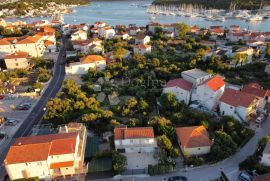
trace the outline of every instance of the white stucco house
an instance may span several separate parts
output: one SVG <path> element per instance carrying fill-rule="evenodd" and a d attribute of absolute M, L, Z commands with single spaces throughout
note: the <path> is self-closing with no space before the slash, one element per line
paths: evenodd
<path fill-rule="evenodd" d="M 98 29 L 98 33 L 100 37 L 102 37 L 106 39 L 111 39 L 115 36 L 116 32 L 115 31 L 112 27 L 108 26 L 104 26 L 106 27 L 100 28 Z"/>
<path fill-rule="evenodd" d="M 175 128 L 179 145 L 183 154 L 188 156 L 191 155 L 201 155 L 209 153 L 212 145 L 213 144 L 209 137 L 208 133 L 205 127 L 203 126 L 192 126 L 190 127 L 179 127 Z"/>
<path fill-rule="evenodd" d="M 250 83 L 243 86 L 242 91 L 243 92 L 256 96 L 258 99 L 258 108 L 262 110 L 264 110 L 266 103 L 270 103 L 270 90 L 265 89 L 257 83 L 255 81 L 254 83 Z"/>
<path fill-rule="evenodd" d="M 269 167 L 270 165 L 270 142 L 268 142 L 265 147 L 262 155 L 261 162 L 262 165 L 267 166 Z"/>
<path fill-rule="evenodd" d="M 105 58 L 99 55 L 88 55 L 88 56 L 81 58 L 80 62 L 77 62 L 71 63 L 65 67 L 66 73 L 69 74 L 75 74 L 80 75 L 87 74 L 87 73 L 89 69 L 90 68 L 98 70 L 102 70 L 105 69 L 106 65 L 106 61 Z"/>
<path fill-rule="evenodd" d="M 223 77 L 218 76 L 214 76 L 197 85 L 197 87 L 193 89 L 192 96 L 192 100 L 194 100 L 198 101 L 205 106 L 210 110 L 212 110 L 218 103 L 218 101 L 222 95 L 225 89 L 225 83 L 222 78 Z"/>
<path fill-rule="evenodd" d="M 147 45 L 142 44 L 138 45 L 135 45 L 133 48 L 133 52 L 136 53 L 143 55 L 147 53 L 151 53 L 151 45 Z"/>
<path fill-rule="evenodd" d="M 19 69 L 25 69 L 30 68 L 30 58 L 28 53 L 26 52 L 16 52 L 12 54 L 8 54 L 4 56 L 4 59 L 6 66 L 8 70 Z"/>
<path fill-rule="evenodd" d="M 221 96 L 220 101 L 220 111 L 221 115 L 226 115 L 231 116 L 240 121 L 241 122 L 248 121 L 250 115 L 256 113 L 259 104 L 259 100 L 257 96 L 252 95 L 239 90 L 229 89 L 231 88 L 226 88 L 223 95 Z"/>
<path fill-rule="evenodd" d="M 156 139 L 154 135 L 154 131 L 152 127 L 144 127 L 128 128 L 125 126 L 123 127 L 115 128 L 114 131 L 114 139 L 115 149 L 120 152 L 124 153 L 133 152 L 152 152 L 157 148 L 157 144 Z"/>
<path fill-rule="evenodd" d="M 103 49 L 102 45 L 101 44 L 102 42 L 103 41 L 97 38 L 91 38 L 93 39 L 81 40 L 76 40 L 72 41 L 73 48 L 77 51 L 79 51 L 83 53 L 88 54 L 88 53 L 91 49 L 96 48 L 92 45 L 94 45 Z M 98 51 L 93 51 L 96 52 Z"/>
<path fill-rule="evenodd" d="M 150 43 L 150 36 L 146 35 L 142 33 L 140 33 L 136 35 L 135 42 L 136 45 L 143 44 L 144 45 Z"/>
<path fill-rule="evenodd" d="M 76 180 L 80 177 L 81 179 L 88 171 L 88 166 L 84 164 L 84 158 L 87 135 L 87 132 L 85 127 L 77 123 L 70 124 L 60 129 L 58 134 L 54 134 L 34 136 L 25 137 L 17 138 L 15 142 L 11 146 L 4 161 L 4 165 L 7 172 L 11 180 L 19 179 L 23 179 L 35 177 L 45 180 L 63 179 L 67 176 Z"/>
<path fill-rule="evenodd" d="M 121 38 L 121 39 L 125 40 L 129 39 L 129 34 L 126 32 L 124 32 L 120 31 L 122 32 L 117 32 L 115 35 L 115 37 Z"/>
<path fill-rule="evenodd" d="M 163 93 L 173 93 L 176 97 L 178 101 L 182 101 L 186 104 L 189 104 L 191 97 L 192 88 L 193 84 L 189 82 L 184 79 L 180 78 L 176 79 L 175 79 L 168 81 L 168 82 L 163 90 Z"/>
<path fill-rule="evenodd" d="M 71 38 L 72 42 L 74 40 L 86 40 L 87 38 L 87 32 L 83 30 L 79 30 L 71 34 Z"/>
<path fill-rule="evenodd" d="M 11 54 L 17 52 L 25 52 L 29 53 L 30 56 L 35 57 L 40 57 L 44 55 L 45 49 L 43 38 L 42 36 L 35 34 L 37 35 L 32 36 L 14 37 L 9 37 L 0 39 L 0 57 L 2 57 L 3 58 L 5 54 Z"/>

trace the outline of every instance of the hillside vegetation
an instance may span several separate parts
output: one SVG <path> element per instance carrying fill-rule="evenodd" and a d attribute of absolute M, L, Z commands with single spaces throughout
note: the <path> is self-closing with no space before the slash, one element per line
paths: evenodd
<path fill-rule="evenodd" d="M 265 6 L 270 5 L 270 0 L 156 0 L 152 3 L 155 4 L 177 4 L 175 5 L 187 4 L 187 5 L 191 4 L 195 6 L 202 6 L 206 8 L 226 9 L 231 9 L 229 8 L 234 7 L 237 9 L 249 9 L 253 10 L 255 9 L 259 9 L 261 5 Z"/>
<path fill-rule="evenodd" d="M 57 4 L 75 5 L 83 5 L 89 3 L 89 0 L 21 0 L 17 2 L 0 5 L 0 10 L 3 9 L 17 9 L 24 10 L 30 8 L 28 7 L 35 8 L 41 8 L 39 7 L 47 8 L 47 4 L 51 2 L 55 2 Z"/>

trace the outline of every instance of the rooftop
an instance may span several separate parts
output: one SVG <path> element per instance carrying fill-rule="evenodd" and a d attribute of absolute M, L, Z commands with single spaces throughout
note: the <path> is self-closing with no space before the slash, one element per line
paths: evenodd
<path fill-rule="evenodd" d="M 189 91 L 192 89 L 193 84 L 181 78 L 176 79 L 170 80 L 169 80 L 166 86 L 167 87 L 178 87 L 183 89 Z"/>
<path fill-rule="evenodd" d="M 224 94 L 221 96 L 220 101 L 233 106 L 236 107 L 240 106 L 248 108 L 254 101 L 258 101 L 257 97 L 253 95 L 246 93 L 242 91 L 235 90 L 233 89 L 227 88 L 226 90 L 225 88 Z"/>
<path fill-rule="evenodd" d="M 105 60 L 105 58 L 99 55 L 90 55 L 86 56 L 81 59 L 81 63 L 84 64 L 91 63 L 99 61 Z"/>
<path fill-rule="evenodd" d="M 180 127 L 176 128 L 176 133 L 179 141 L 183 147 L 190 148 L 201 147 L 206 146 L 210 146 L 212 145 L 212 141 L 209 138 L 208 132 L 204 126 L 192 126 L 190 127 Z"/>
<path fill-rule="evenodd" d="M 185 75 L 187 75 L 185 76 L 191 77 L 196 79 L 204 77 L 209 75 L 208 73 L 199 69 L 194 68 L 196 69 L 192 69 L 190 70 L 184 71 L 180 74 Z"/>
<path fill-rule="evenodd" d="M 147 138 L 154 138 L 154 131 L 152 127 L 139 127 L 133 128 L 121 127 L 119 128 L 115 128 L 114 131 L 114 135 L 116 140 L 123 139 L 130 139 Z"/>
<path fill-rule="evenodd" d="M 53 155 L 59 155 L 63 154 L 74 153 L 75 151 L 76 141 L 78 133 L 64 133 L 62 134 L 55 134 L 35 136 L 23 137 L 16 139 L 15 143 L 11 146 L 5 159 L 5 164 L 12 164 L 30 162 L 38 161 L 47 160 L 48 156 Z"/>

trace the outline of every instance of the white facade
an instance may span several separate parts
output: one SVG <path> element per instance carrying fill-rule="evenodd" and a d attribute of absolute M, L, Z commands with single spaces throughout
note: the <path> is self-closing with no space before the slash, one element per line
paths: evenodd
<path fill-rule="evenodd" d="M 84 159 L 85 149 L 86 143 L 87 133 L 85 128 L 80 130 L 76 130 L 77 127 L 69 130 L 69 128 L 62 133 L 74 134 L 73 133 L 78 131 L 76 138 L 74 137 L 76 141 L 75 146 L 75 150 L 69 153 L 63 153 L 62 155 L 60 150 L 59 154 L 50 154 L 50 148 L 47 157 L 42 156 L 39 158 L 44 158 L 36 161 L 28 162 L 23 162 L 25 163 L 20 162 L 11 164 L 5 163 L 5 167 L 10 179 L 12 180 L 26 178 L 37 177 L 40 179 L 48 180 L 52 180 L 56 177 L 62 177 L 67 175 L 72 176 L 78 176 L 87 172 L 87 166 L 84 165 Z M 46 142 L 47 145 L 44 145 L 44 149 L 47 150 L 50 143 Z M 46 144 L 44 143 L 35 143 L 38 144 Z M 51 148 L 53 147 L 51 142 Z M 31 144 L 28 146 L 31 147 Z"/>
<path fill-rule="evenodd" d="M 214 109 L 213 108 L 217 103 L 219 99 L 222 95 L 224 91 L 225 87 L 225 85 L 217 90 L 218 91 L 213 91 L 207 84 L 207 83 L 199 85 L 196 89 L 193 90 L 192 95 L 192 101 L 196 100 L 200 102 L 200 103 L 204 105 L 210 110 Z"/>
<path fill-rule="evenodd" d="M 145 36 L 142 38 L 143 37 L 137 38 L 135 40 L 135 44 L 143 44 L 144 45 L 150 43 L 150 36 L 147 35 Z"/>
<path fill-rule="evenodd" d="M 254 109 L 253 105 L 248 107 L 248 108 L 241 106 L 235 106 L 237 107 L 224 103 L 225 102 L 221 102 L 220 105 L 220 111 L 221 115 L 226 115 L 234 117 L 236 119 L 241 122 L 246 121 L 247 117 L 252 113 L 256 111 L 256 109 Z"/>
<path fill-rule="evenodd" d="M 198 147 L 190 148 L 185 148 L 181 146 L 182 147 L 180 147 L 184 155 L 203 155 L 209 153 L 211 149 L 211 146 Z"/>
<path fill-rule="evenodd" d="M 72 35 L 71 33 L 71 38 L 72 42 L 74 40 L 87 40 L 87 32 L 82 30 L 80 30 L 76 32 L 75 31 Z"/>
<path fill-rule="evenodd" d="M 11 70 L 14 69 L 24 69 L 29 68 L 29 62 L 28 58 L 14 58 L 10 59 L 5 59 L 5 62 L 7 69 Z"/>
<path fill-rule="evenodd" d="M 188 91 L 184 89 L 182 89 L 179 87 L 167 87 L 163 89 L 163 93 L 172 93 L 176 96 L 177 100 L 181 102 L 182 100 L 185 104 L 189 104 L 191 96 L 191 91 Z"/>
<path fill-rule="evenodd" d="M 154 138 L 142 138 L 138 139 L 132 139 L 116 140 L 114 141 L 115 145 L 115 149 L 118 150 L 125 150 L 126 153 L 137 152 L 153 152 L 157 146 L 156 139 Z"/>
<path fill-rule="evenodd" d="M 151 46 L 150 45 L 146 45 L 144 46 L 135 46 L 133 50 L 135 54 L 136 53 L 143 55 L 147 53 L 151 53 Z"/>
<path fill-rule="evenodd" d="M 100 60 L 102 61 L 98 61 L 89 63 L 80 63 L 82 62 L 71 63 L 67 66 L 65 68 L 67 74 L 73 74 L 82 75 L 87 74 L 87 73 L 90 68 L 100 70 L 104 70 L 106 66 L 106 61 L 104 60 Z"/>

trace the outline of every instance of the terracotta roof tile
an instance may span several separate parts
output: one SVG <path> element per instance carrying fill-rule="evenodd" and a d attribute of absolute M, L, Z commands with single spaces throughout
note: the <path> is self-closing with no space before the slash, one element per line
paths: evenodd
<path fill-rule="evenodd" d="M 84 56 L 81 60 L 81 63 L 85 64 L 99 61 L 105 60 L 105 58 L 99 55 L 89 55 L 85 57 Z"/>
<path fill-rule="evenodd" d="M 214 76 L 214 77 L 209 79 L 206 83 L 208 87 L 214 91 L 214 92 L 225 86 L 225 82 L 223 80 L 220 76 Z"/>
<path fill-rule="evenodd" d="M 25 52 L 15 52 L 17 53 L 9 54 L 5 55 L 4 58 L 4 59 L 8 59 L 23 58 L 27 58 L 29 55 L 29 53 Z"/>
<path fill-rule="evenodd" d="M 154 138 L 154 132 L 152 127 L 137 127 L 135 128 L 115 128 L 114 131 L 114 136 L 116 140 L 121 139 L 128 139 L 145 138 Z"/>
<path fill-rule="evenodd" d="M 193 126 L 191 127 L 180 127 L 176 128 L 176 132 L 178 139 L 178 140 L 183 147 L 187 148 L 202 147 L 206 146 L 210 146 L 212 145 L 212 141 L 209 138 L 208 132 L 207 131 L 204 126 Z"/>
<path fill-rule="evenodd" d="M 50 168 L 50 169 L 54 169 L 66 167 L 71 167 L 75 164 L 74 163 L 73 161 L 66 161 L 68 162 L 63 162 L 51 163 Z"/>
<path fill-rule="evenodd" d="M 224 94 L 221 96 L 220 101 L 233 106 L 236 107 L 240 106 L 248 108 L 254 101 L 258 101 L 258 98 L 256 96 L 246 93 L 245 92 L 232 89 L 227 88 L 226 90 L 225 88 Z"/>
<path fill-rule="evenodd" d="M 180 78 L 176 79 L 175 79 L 168 81 L 168 82 L 166 86 L 167 87 L 178 87 L 183 89 L 189 91 L 192 89 L 193 84 L 189 82 L 184 79 Z"/>
<path fill-rule="evenodd" d="M 244 85 L 242 91 L 246 93 L 251 94 L 258 97 L 263 98 L 267 96 L 269 90 L 262 89 L 264 88 L 257 83 L 249 83 L 251 84 Z"/>
<path fill-rule="evenodd" d="M 65 133 L 61 134 L 53 134 L 49 135 L 35 136 L 23 137 L 16 139 L 15 143 L 11 146 L 5 159 L 5 163 L 8 164 L 22 163 L 38 161 L 47 160 L 48 156 L 51 155 L 59 154 L 74 153 L 75 149 L 75 147 L 74 141 L 76 142 L 77 137 L 78 133 Z"/>
<path fill-rule="evenodd" d="M 253 181 L 270 181 L 270 174 L 267 174 L 263 175 L 255 176 Z"/>

